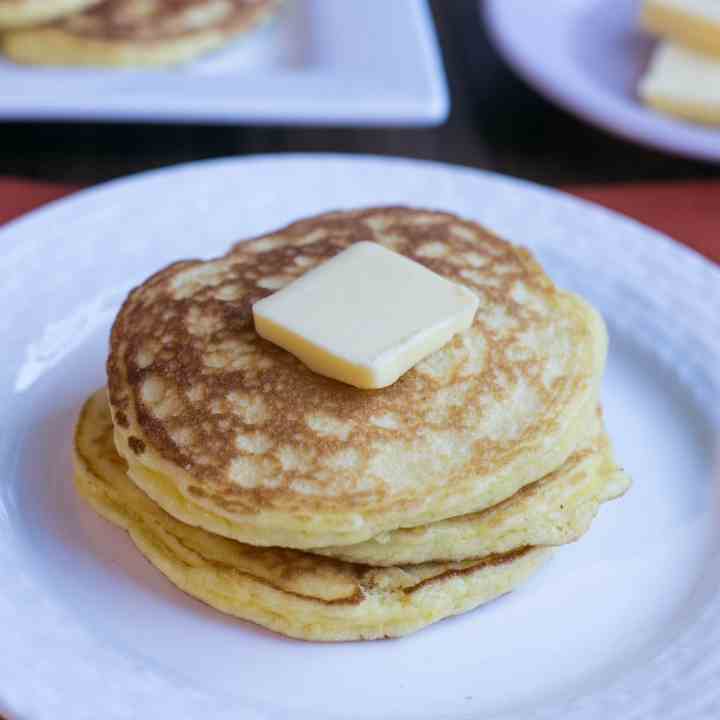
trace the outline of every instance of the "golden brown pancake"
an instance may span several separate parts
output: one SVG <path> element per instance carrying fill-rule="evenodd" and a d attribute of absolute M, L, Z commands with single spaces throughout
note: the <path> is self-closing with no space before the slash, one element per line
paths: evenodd
<path fill-rule="evenodd" d="M 576 296 L 558 290 L 528 252 L 499 239 L 478 225 L 446 213 L 400 208 L 378 208 L 318 216 L 237 245 L 217 260 L 179 262 L 156 274 L 131 293 L 114 323 L 107 369 L 117 448 L 129 463 L 129 476 L 165 510 L 184 522 L 251 544 L 306 548 L 359 543 L 388 530 L 417 526 L 485 509 L 558 468 L 577 446 L 594 413 L 595 399 L 605 360 L 607 336 L 599 314 Z M 360 390 L 313 373 L 287 352 L 260 338 L 253 330 L 251 304 L 360 239 L 380 243 L 471 289 L 481 300 L 473 326 L 383 390 Z"/>
<path fill-rule="evenodd" d="M 3 41 L 3 49 L 8 56 L 20 63 L 55 65 L 96 65 L 119 66 L 148 65 L 172 65 L 187 61 L 224 45 L 270 16 L 279 4 L 278 0 L 103 0 L 100 4 L 46 26 L 9 33 Z"/>

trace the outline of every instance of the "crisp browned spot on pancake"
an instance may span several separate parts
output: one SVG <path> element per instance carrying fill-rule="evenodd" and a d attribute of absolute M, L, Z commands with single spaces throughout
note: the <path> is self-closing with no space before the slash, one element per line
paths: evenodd
<path fill-rule="evenodd" d="M 128 444 L 133 452 L 137 455 L 142 454 L 145 450 L 146 446 L 144 442 L 140 439 L 136 437 L 132 436 L 128 439 Z"/>

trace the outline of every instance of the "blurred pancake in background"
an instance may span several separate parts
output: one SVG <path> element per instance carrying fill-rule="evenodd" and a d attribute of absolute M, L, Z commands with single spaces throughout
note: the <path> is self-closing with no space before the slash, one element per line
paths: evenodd
<path fill-rule="evenodd" d="M 278 0 L 104 0 L 86 10 L 43 26 L 17 30 L 9 33 L 3 38 L 3 52 L 16 62 L 41 65 L 139 66 L 162 66 L 182 63 L 224 46 L 268 18 L 279 4 Z"/>
<path fill-rule="evenodd" d="M 0 0 L 0 30 L 7 28 L 16 28 L 45 23 L 75 12 L 85 9 L 100 2 L 100 0 Z"/>

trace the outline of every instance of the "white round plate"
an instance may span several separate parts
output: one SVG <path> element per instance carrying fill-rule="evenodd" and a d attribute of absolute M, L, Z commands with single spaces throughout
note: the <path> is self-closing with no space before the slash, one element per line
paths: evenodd
<path fill-rule="evenodd" d="M 720 269 L 641 225 L 551 190 L 473 170 L 415 161 L 352 156 L 277 155 L 201 163 L 148 173 L 92 189 L 38 211 L 0 231 L 0 337 L 4 338 L 0 367 L 0 629 L 0 713 L 12 720 L 133 720 L 137 718 L 207 720 L 495 718 L 672 719 L 716 718 L 719 705 L 720 629 L 720 507 L 712 462 L 720 412 Z M 443 208 L 474 219 L 533 249 L 558 283 L 584 294 L 602 310 L 610 326 L 611 350 L 603 399 L 617 454 L 636 482 L 626 497 L 603 508 L 586 539 L 558 551 L 546 569 L 518 591 L 473 612 L 437 624 L 406 639 L 333 645 L 296 642 L 221 614 L 181 593 L 141 557 L 124 532 L 97 517 L 73 492 L 70 455 L 72 425 L 84 396 L 103 383 L 108 330 L 128 288 L 170 261 L 184 257 L 217 255 L 237 240 L 328 209 L 396 203 Z"/>
<path fill-rule="evenodd" d="M 654 42 L 652 37 L 640 29 L 638 17 L 641 0 L 556 0 L 552 2 L 529 2 L 525 0 L 485 0 L 485 15 L 488 27 L 497 47 L 512 67 L 538 91 L 588 122 L 633 141 L 688 157 L 720 161 L 720 129 L 670 118 L 644 106 L 636 95 L 637 84 L 648 62 Z"/>

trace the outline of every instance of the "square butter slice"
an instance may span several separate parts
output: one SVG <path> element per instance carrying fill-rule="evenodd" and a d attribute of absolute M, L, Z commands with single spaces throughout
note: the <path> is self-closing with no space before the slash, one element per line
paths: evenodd
<path fill-rule="evenodd" d="M 385 388 L 425 357 L 439 349 L 455 335 L 471 326 L 479 301 L 472 291 L 446 279 L 415 262 L 376 243 L 360 241 L 253 306 L 254 322 L 259 335 L 290 352 L 315 372 L 363 389 Z"/>

